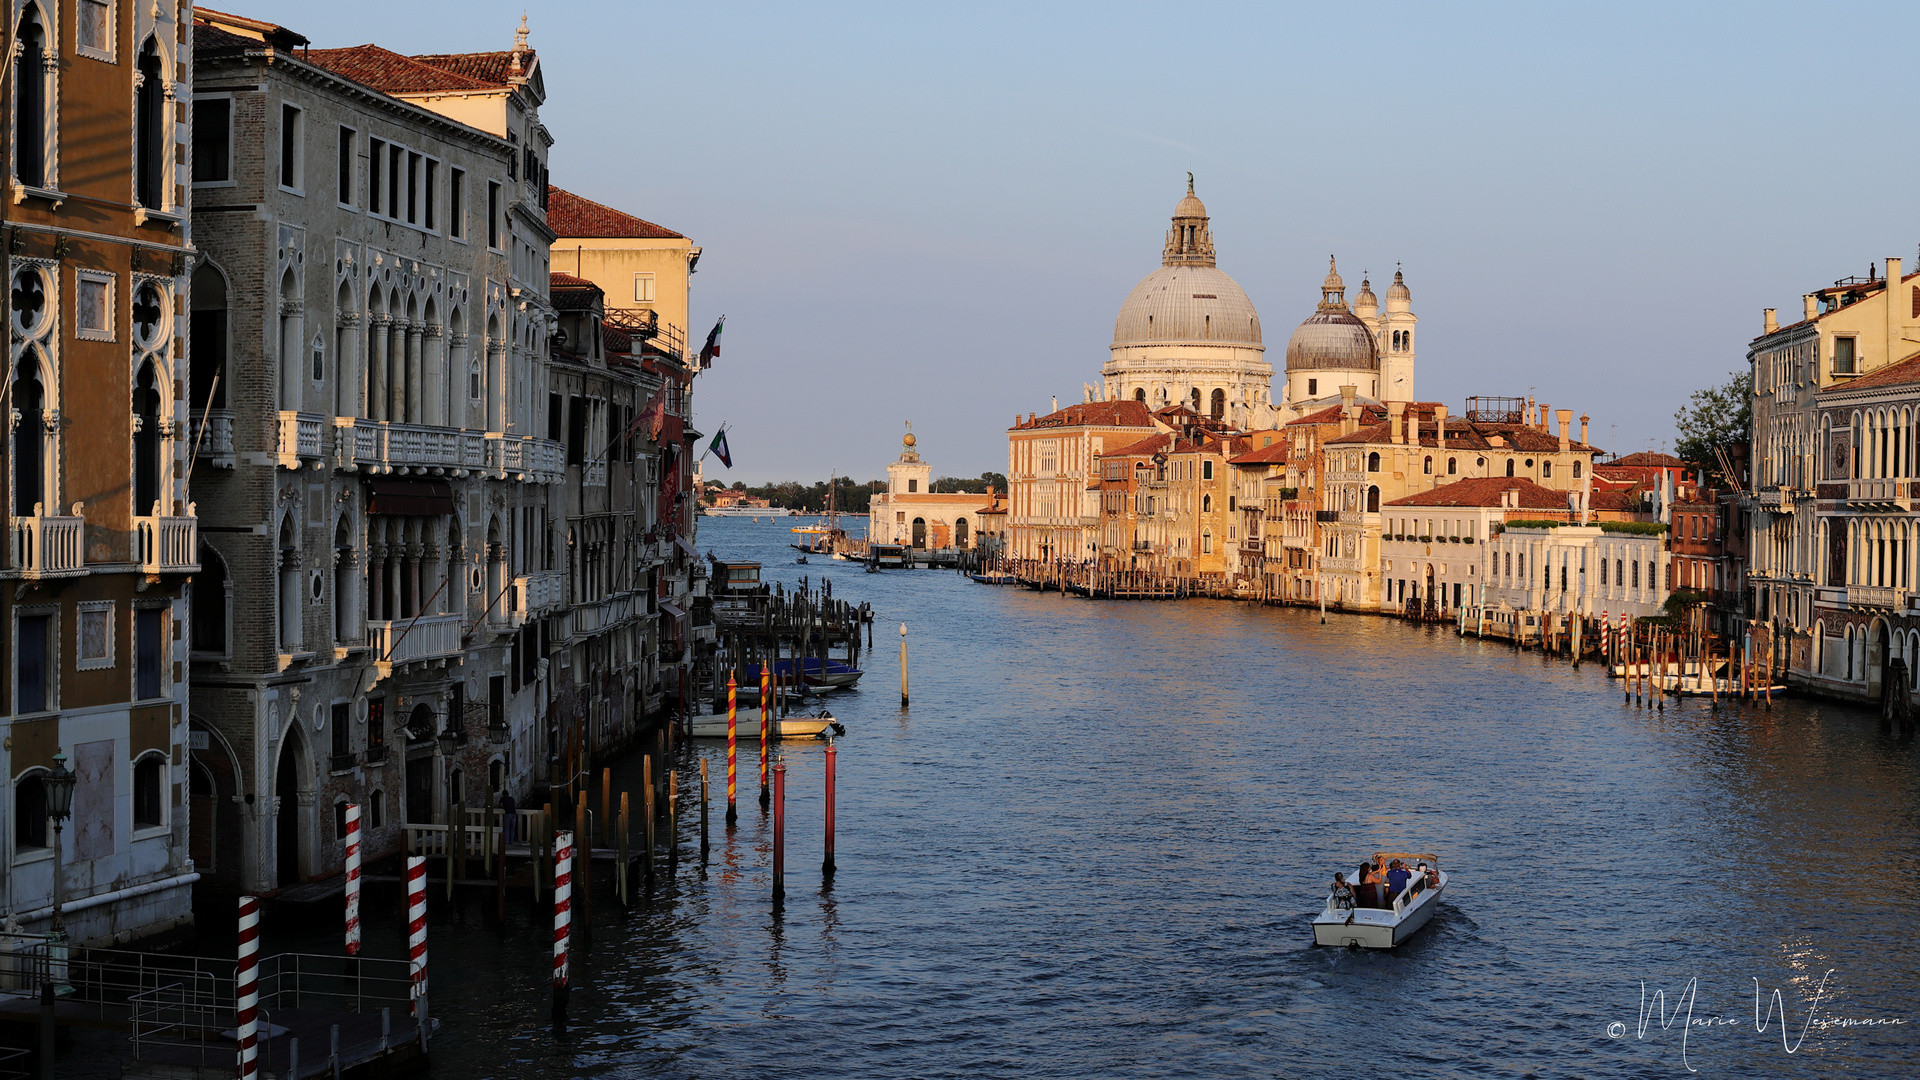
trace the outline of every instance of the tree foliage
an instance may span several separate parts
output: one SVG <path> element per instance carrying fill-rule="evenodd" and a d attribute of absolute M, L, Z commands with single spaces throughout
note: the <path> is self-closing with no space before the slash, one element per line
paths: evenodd
<path fill-rule="evenodd" d="M 990 485 L 997 492 L 1004 494 L 1008 488 L 1005 475 L 993 472 L 985 472 L 977 478 L 964 478 L 942 477 L 934 480 L 929 489 L 935 493 L 985 493 Z"/>
<path fill-rule="evenodd" d="M 1752 376 L 1750 371 L 1734 372 L 1725 384 L 1694 391 L 1687 405 L 1675 413 L 1675 455 L 1714 474 L 1721 472 L 1716 451 L 1751 441 Z"/>

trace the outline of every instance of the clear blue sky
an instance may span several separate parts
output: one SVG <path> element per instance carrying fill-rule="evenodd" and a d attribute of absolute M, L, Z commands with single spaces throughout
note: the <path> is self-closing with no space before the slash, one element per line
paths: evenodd
<path fill-rule="evenodd" d="M 1256 302 L 1276 369 L 1293 326 L 1312 312 L 1328 253 L 1337 254 L 1351 290 L 1369 269 L 1377 287 L 1403 262 L 1420 322 L 1418 396 L 1459 406 L 1470 394 L 1527 395 L 1592 415 L 1594 442 L 1625 452 L 1671 442 L 1671 417 L 1690 391 L 1739 369 L 1767 305 L 1795 320 L 1802 294 L 1887 256 L 1916 256 L 1913 59 L 1920 6 L 1430 5 L 790 5 L 571 3 L 527 9 L 548 82 L 554 182 L 691 235 L 706 250 L 695 283 L 695 336 L 727 314 L 724 357 L 696 386 L 699 428 L 729 422 L 736 468 L 709 476 L 752 481 L 882 475 L 910 418 L 937 476 L 1004 470 L 1005 428 L 1015 415 L 1075 400 L 1105 360 L 1115 312 L 1134 282 L 1156 267 L 1166 221 L 1191 169 L 1211 215 L 1221 262 Z M 271 3 L 239 4 L 237 13 L 284 22 L 324 47 L 373 42 L 407 53 L 509 48 L 523 4 Z"/>

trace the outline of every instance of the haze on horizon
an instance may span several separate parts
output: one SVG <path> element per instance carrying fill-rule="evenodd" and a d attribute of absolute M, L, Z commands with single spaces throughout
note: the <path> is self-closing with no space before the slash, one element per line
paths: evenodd
<path fill-rule="evenodd" d="M 1619 453 L 1670 445 L 1672 415 L 1690 393 L 1741 368 L 1765 306 L 1797 320 L 1800 295 L 1892 255 L 1914 261 L 1920 228 L 1898 177 L 1912 175 L 1920 150 L 1892 123 L 1910 106 L 1908 42 L 1920 35 L 1920 8 L 1874 3 L 1831 17 L 1803 6 L 1376 7 L 1363 19 L 1329 5 L 900 7 L 572 3 L 525 9 L 546 76 L 554 183 L 690 235 L 705 250 L 694 283 L 694 341 L 727 314 L 721 361 L 695 384 L 696 426 L 708 434 L 727 422 L 735 470 L 709 460 L 707 477 L 725 482 L 882 476 L 909 419 L 937 476 L 1005 471 L 1005 429 L 1015 415 L 1076 401 L 1105 361 L 1115 313 L 1133 284 L 1156 267 L 1167 219 L 1191 169 L 1211 215 L 1221 265 L 1253 298 L 1275 369 L 1334 253 L 1351 292 L 1369 271 L 1377 288 L 1403 265 L 1420 323 L 1417 396 L 1458 407 L 1469 394 L 1528 395 L 1593 417 L 1593 442 Z M 325 47 L 373 42 L 406 54 L 509 48 L 524 5 L 480 0 L 453 8 L 346 1 L 326 7 L 262 0 L 234 12 L 283 23 Z"/>

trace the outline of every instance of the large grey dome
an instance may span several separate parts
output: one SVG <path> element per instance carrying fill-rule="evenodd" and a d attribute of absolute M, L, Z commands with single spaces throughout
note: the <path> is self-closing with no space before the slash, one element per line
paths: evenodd
<path fill-rule="evenodd" d="M 1211 265 L 1168 265 L 1153 272 L 1137 284 L 1119 310 L 1114 331 L 1114 345 L 1177 343 L 1221 343 L 1261 346 L 1262 338 L 1257 312 L 1247 295 L 1231 277 Z"/>
<path fill-rule="evenodd" d="M 1373 335 L 1364 322 L 1347 310 L 1323 308 L 1304 321 L 1295 331 L 1287 343 L 1285 364 L 1286 370 L 1341 369 L 1379 371 L 1380 363 Z"/>

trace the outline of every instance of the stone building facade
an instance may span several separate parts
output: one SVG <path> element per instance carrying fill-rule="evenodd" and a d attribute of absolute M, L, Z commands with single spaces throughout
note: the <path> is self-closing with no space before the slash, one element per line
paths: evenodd
<path fill-rule="evenodd" d="M 197 231 L 203 256 L 194 274 L 192 406 L 207 419 L 191 486 L 210 511 L 194 588 L 194 845 L 209 878 L 231 887 L 265 891 L 336 872 L 343 856 L 345 805 L 359 802 L 368 857 L 399 850 L 405 823 L 445 822 L 451 806 L 480 806 L 499 789 L 523 794 L 544 775 L 551 748 L 545 618 L 568 603 L 557 488 L 569 474 L 564 445 L 549 435 L 550 341 L 558 322 L 548 296 L 542 77 L 523 33 L 512 52 L 409 58 L 374 46 L 314 51 L 285 27 L 199 11 L 193 117 Z M 459 88 L 459 108 L 436 112 L 440 91 Z"/>
<path fill-rule="evenodd" d="M 917 437 L 909 430 L 903 437 L 901 455 L 888 467 L 888 488 L 871 499 L 867 537 L 870 543 L 906 545 L 918 549 L 949 550 L 972 550 L 980 543 L 978 512 L 992 501 L 991 492 L 986 495 L 960 492 L 938 493 L 930 491 L 932 470 L 917 451 Z"/>
<path fill-rule="evenodd" d="M 190 924 L 195 865 L 188 843 L 184 582 L 195 571 L 196 518 L 186 479 L 188 435 L 185 362 L 193 233 L 183 105 L 194 97 L 189 6 L 177 3 L 84 5 L 73 0 L 35 0 L 11 5 L 10 76 L 4 80 L 8 198 L 3 205 L 9 252 L 7 435 L 5 447 L 7 535 L 0 608 L 5 739 L 0 744 L 7 785 L 4 911 L 38 934 L 53 928 L 56 867 L 65 929 L 75 942 L 106 945 Z M 49 822 L 45 777 L 61 765 L 76 775 L 70 818 L 56 831 Z"/>

